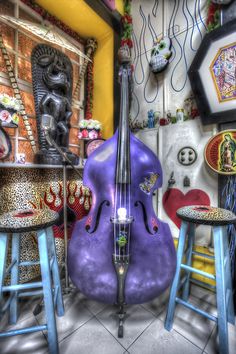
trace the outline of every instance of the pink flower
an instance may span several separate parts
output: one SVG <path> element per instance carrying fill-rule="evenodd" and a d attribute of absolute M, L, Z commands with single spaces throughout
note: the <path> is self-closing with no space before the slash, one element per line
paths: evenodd
<path fill-rule="evenodd" d="M 94 130 L 93 130 L 89 132 L 89 138 L 92 139 L 96 139 L 98 137 L 98 133 Z"/>
<path fill-rule="evenodd" d="M 82 130 L 82 138 L 87 138 L 88 137 L 88 133 L 87 129 L 83 129 L 85 130 Z"/>
<path fill-rule="evenodd" d="M 7 123 L 11 121 L 11 114 L 6 110 L 2 110 L 0 113 L 0 120 L 4 122 L 8 122 Z"/>

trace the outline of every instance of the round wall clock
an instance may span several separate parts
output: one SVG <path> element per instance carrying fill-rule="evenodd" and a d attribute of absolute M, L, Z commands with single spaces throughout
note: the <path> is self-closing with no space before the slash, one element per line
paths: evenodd
<path fill-rule="evenodd" d="M 10 155 L 12 149 L 11 142 L 9 136 L 4 130 L 1 126 L 0 129 L 0 160 L 2 160 L 9 156 L 9 153 Z"/>
<path fill-rule="evenodd" d="M 213 170 L 217 173 L 221 174 L 228 175 L 236 174 L 236 129 L 231 129 L 233 130 L 228 130 L 222 131 L 217 134 L 210 139 L 207 144 L 205 148 L 205 152 L 204 154 L 207 165 Z"/>
<path fill-rule="evenodd" d="M 104 143 L 105 139 L 101 139 L 101 138 L 99 139 L 95 139 L 88 142 L 86 146 L 86 153 L 89 158 L 89 156 L 93 151 L 94 151 L 101 145 Z"/>

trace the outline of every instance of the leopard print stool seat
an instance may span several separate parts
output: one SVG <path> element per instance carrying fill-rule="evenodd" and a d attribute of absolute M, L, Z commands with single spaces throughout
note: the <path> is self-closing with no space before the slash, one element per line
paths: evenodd
<path fill-rule="evenodd" d="M 55 314 L 56 309 L 58 316 L 63 316 L 64 312 L 64 308 L 60 280 L 54 237 L 52 227 L 59 219 L 59 214 L 49 209 L 38 210 L 34 209 L 27 209 L 8 212 L 0 216 L 0 299 L 4 299 L 0 304 L 0 316 L 9 310 L 9 320 L 10 324 L 16 324 L 18 317 L 18 297 L 31 296 L 42 294 L 44 299 L 46 324 L 29 327 L 0 331 L 0 338 L 10 336 L 29 333 L 46 330 L 48 331 L 48 339 L 49 353 L 58 354 L 58 343 Z M 31 261 L 21 260 L 21 252 L 20 241 L 22 233 L 29 233 L 36 230 L 37 242 L 39 253 L 39 260 L 35 261 Z M 41 281 L 30 282 L 22 284 L 19 283 L 19 267 L 30 267 L 39 263 L 41 271 Z M 8 245 L 11 241 L 11 262 L 8 267 L 6 260 L 9 252 Z M 10 285 L 6 284 L 5 278 L 10 274 Z M 12 233 L 12 237 L 10 237 L 9 233 Z M 5 292 L 6 296 L 2 297 Z"/>
<path fill-rule="evenodd" d="M 49 209 L 38 210 L 34 209 L 23 209 L 25 210 L 20 210 L 8 212 L 0 216 L 0 232 L 13 233 L 25 232 L 32 231 L 36 231 L 40 229 L 44 229 L 53 225 L 58 221 L 59 217 L 58 213 Z"/>
<path fill-rule="evenodd" d="M 226 225 L 236 223 L 236 215 L 235 215 L 230 211 L 225 209 L 202 205 L 204 206 L 194 205 L 193 206 L 189 206 L 183 207 L 177 210 L 177 215 L 180 219 L 191 222 L 197 224 L 202 224 L 215 226 Z"/>

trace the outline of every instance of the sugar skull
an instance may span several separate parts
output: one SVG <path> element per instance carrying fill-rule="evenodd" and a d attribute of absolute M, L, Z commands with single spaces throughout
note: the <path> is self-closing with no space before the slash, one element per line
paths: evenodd
<path fill-rule="evenodd" d="M 171 49 L 171 40 L 167 37 L 163 37 L 165 38 L 159 39 L 155 42 L 154 43 L 151 53 L 151 57 L 150 62 L 149 64 L 153 73 L 158 73 L 164 70 L 168 64 L 170 58 L 172 54 Z"/>

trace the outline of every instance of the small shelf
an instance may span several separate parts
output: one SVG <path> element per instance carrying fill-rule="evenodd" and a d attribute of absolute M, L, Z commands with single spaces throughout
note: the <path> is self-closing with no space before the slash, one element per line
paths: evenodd
<path fill-rule="evenodd" d="M 118 225 L 127 225 L 132 223 L 134 219 L 131 215 L 130 217 L 128 217 L 125 219 L 120 219 L 112 217 L 110 219 L 111 223 Z"/>
<path fill-rule="evenodd" d="M 0 163 L 0 168 L 27 168 L 48 169 L 62 169 L 63 167 L 63 165 L 54 165 L 40 164 L 24 163 L 26 164 L 12 163 Z M 81 165 L 75 165 L 74 167 L 77 169 L 82 169 L 85 167 Z M 71 168 L 68 164 L 67 169 L 72 169 L 72 166 Z"/>
<path fill-rule="evenodd" d="M 158 131 L 159 129 L 159 125 L 158 127 L 152 128 L 146 128 L 140 129 L 136 129 L 130 130 L 134 133 L 143 132 Z"/>

